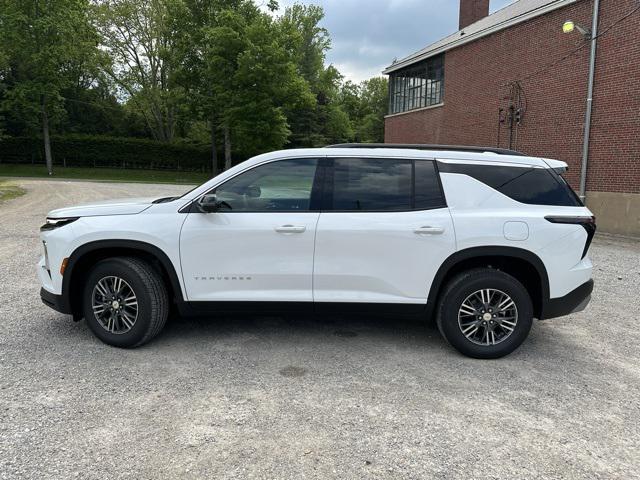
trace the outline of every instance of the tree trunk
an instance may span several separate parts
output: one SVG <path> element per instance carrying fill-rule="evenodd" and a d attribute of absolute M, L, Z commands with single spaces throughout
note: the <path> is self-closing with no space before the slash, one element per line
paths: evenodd
<path fill-rule="evenodd" d="M 232 167 L 231 148 L 231 142 L 230 133 L 228 125 L 223 126 L 224 136 L 224 144 L 225 166 L 225 171 Z"/>
<path fill-rule="evenodd" d="M 210 121 L 211 137 L 211 148 L 212 172 L 212 176 L 216 176 L 218 168 L 217 148 L 216 141 L 216 126 L 213 117 Z"/>
<path fill-rule="evenodd" d="M 53 175 L 53 162 L 51 152 L 48 117 L 46 107 L 46 100 L 44 94 L 41 98 L 42 124 L 44 145 L 46 164 L 47 170 L 49 175 Z"/>

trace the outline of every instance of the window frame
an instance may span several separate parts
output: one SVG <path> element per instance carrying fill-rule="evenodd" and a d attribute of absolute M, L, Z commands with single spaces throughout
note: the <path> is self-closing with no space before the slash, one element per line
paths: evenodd
<path fill-rule="evenodd" d="M 322 191 L 321 213 L 385 213 L 390 214 L 406 212 L 414 212 L 435 210 L 444 208 L 448 208 L 447 200 L 445 194 L 440 173 L 436 159 L 426 158 L 398 157 L 372 156 L 337 156 L 333 157 L 327 157 L 327 162 L 324 171 L 324 179 Z M 335 171 L 334 164 L 335 160 L 366 160 L 369 159 L 374 159 L 386 161 L 411 161 L 411 200 L 412 208 L 407 209 L 361 210 L 337 210 L 333 209 L 333 199 L 335 175 Z M 416 162 L 431 162 L 433 166 L 442 203 L 441 205 L 425 208 L 415 208 L 415 202 L 416 198 L 415 191 L 416 184 L 415 169 Z"/>
<path fill-rule="evenodd" d="M 305 210 L 243 210 L 239 211 L 229 210 L 220 211 L 219 213 L 237 214 L 248 213 L 262 213 L 266 214 L 273 213 L 315 213 L 320 212 L 321 203 L 323 198 L 323 194 L 326 163 L 324 157 L 315 156 L 305 157 L 292 156 L 292 157 L 278 158 L 252 166 L 244 170 L 216 185 L 195 199 L 193 204 L 197 203 L 203 196 L 208 195 L 215 194 L 218 188 L 235 179 L 242 175 L 259 168 L 279 162 L 297 160 L 315 160 L 317 163 L 312 183 L 309 208 Z"/>
<path fill-rule="evenodd" d="M 445 53 L 425 59 L 389 74 L 389 97 L 388 112 L 392 115 L 435 106 L 443 104 L 445 95 Z"/>

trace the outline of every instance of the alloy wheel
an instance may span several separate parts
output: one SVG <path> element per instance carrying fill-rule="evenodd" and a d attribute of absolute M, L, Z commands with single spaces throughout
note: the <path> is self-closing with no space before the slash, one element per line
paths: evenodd
<path fill-rule="evenodd" d="M 518 319 L 518 313 L 516 305 L 512 298 L 504 292 L 496 289 L 483 289 L 474 292 L 463 301 L 458 311 L 458 323 L 460 330 L 466 338 L 474 344 L 486 346 L 496 345 L 506 340 L 515 330 Z"/>
<path fill-rule="evenodd" d="M 138 317 L 138 302 L 137 297 L 132 287 L 122 278 L 115 276 L 108 276 L 100 279 L 93 288 L 92 299 L 92 309 L 95 317 L 99 324 L 108 332 L 114 334 L 122 334 L 126 333 L 132 329 Z"/>

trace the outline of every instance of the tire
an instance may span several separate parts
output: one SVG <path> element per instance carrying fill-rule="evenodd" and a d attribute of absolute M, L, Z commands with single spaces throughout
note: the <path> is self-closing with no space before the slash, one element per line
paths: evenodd
<path fill-rule="evenodd" d="M 99 262 L 90 272 L 86 280 L 83 292 L 83 312 L 88 325 L 94 334 L 106 344 L 122 348 L 138 347 L 150 341 L 161 331 L 167 321 L 169 309 L 169 300 L 167 290 L 160 274 L 144 261 L 134 257 L 114 257 Z M 121 293 L 118 301 L 112 296 L 117 287 Z M 108 295 L 104 295 L 105 289 Z"/>
<path fill-rule="evenodd" d="M 515 278 L 504 272 L 488 268 L 480 268 L 467 271 L 457 275 L 447 284 L 440 300 L 437 321 L 438 328 L 445 339 L 461 353 L 472 358 L 489 359 L 499 358 L 509 354 L 521 345 L 526 338 L 531 328 L 533 316 L 532 301 L 526 288 Z"/>

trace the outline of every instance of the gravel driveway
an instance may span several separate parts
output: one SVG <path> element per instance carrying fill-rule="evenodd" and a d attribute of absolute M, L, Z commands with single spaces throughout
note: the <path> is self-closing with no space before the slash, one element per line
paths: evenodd
<path fill-rule="evenodd" d="M 40 250 L 37 232 L 48 209 L 107 198 L 181 193 L 189 187 L 155 185 L 19 180 L 29 193 L 0 206 L 0 478 L 267 478 L 271 479 L 328 478 L 505 478 L 640 478 L 640 242 L 598 235 L 592 248 L 596 285 L 593 302 L 585 312 L 565 318 L 535 323 L 527 342 L 511 356 L 494 362 L 466 359 L 445 345 L 436 330 L 411 319 L 350 317 L 245 317 L 192 320 L 172 319 L 158 339 L 138 350 L 121 350 L 105 346 L 92 336 L 84 322 L 75 323 L 41 304 L 35 269 Z"/>

